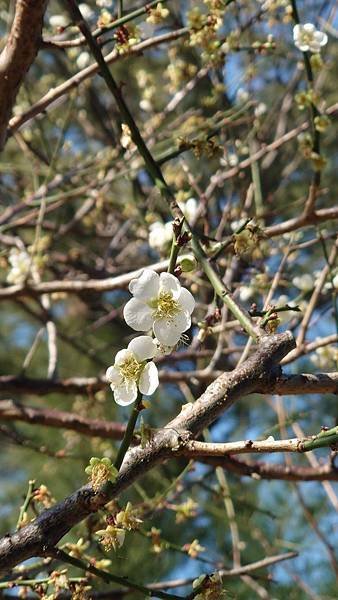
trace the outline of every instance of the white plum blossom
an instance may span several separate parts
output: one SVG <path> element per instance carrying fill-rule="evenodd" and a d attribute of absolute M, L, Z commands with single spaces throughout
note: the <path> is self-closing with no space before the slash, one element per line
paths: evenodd
<path fill-rule="evenodd" d="M 246 302 L 255 295 L 255 291 L 252 286 L 241 285 L 239 292 L 239 297 L 241 301 L 242 302 Z"/>
<path fill-rule="evenodd" d="M 96 0 L 96 5 L 101 8 L 109 8 L 111 6 L 112 2 L 112 0 Z"/>
<path fill-rule="evenodd" d="M 139 277 L 130 281 L 129 290 L 135 296 L 126 303 L 124 310 L 124 317 L 127 324 L 137 331 L 147 331 L 152 328 L 159 343 L 165 346 L 176 346 L 182 334 L 191 326 L 191 315 L 195 306 L 195 301 L 191 293 L 185 288 L 181 286 L 179 280 L 171 274 L 167 273 L 158 274 L 150 269 L 144 269 Z"/>
<path fill-rule="evenodd" d="M 304 275 L 294 277 L 292 281 L 293 285 L 299 289 L 306 292 L 312 290 L 314 287 L 314 282 L 313 277 L 309 274 L 302 274 Z"/>
<path fill-rule="evenodd" d="M 178 202 L 178 204 L 187 220 L 190 221 L 194 219 L 198 208 L 198 203 L 196 199 L 192 197 L 184 202 Z"/>
<path fill-rule="evenodd" d="M 168 247 L 169 243 L 171 243 L 173 236 L 173 221 L 163 223 L 160 221 L 156 221 L 149 226 L 149 236 L 148 238 L 149 246 L 159 252 L 165 251 Z M 195 217 L 198 207 L 198 201 L 192 197 L 185 202 L 178 202 L 178 204 L 188 221 L 192 221 Z"/>
<path fill-rule="evenodd" d="M 114 394 L 114 398 L 117 404 L 124 406 L 128 405 L 135 401 L 139 390 L 141 394 L 150 395 L 154 393 L 159 384 L 157 367 L 153 361 L 147 362 L 147 359 L 152 359 L 158 352 L 156 342 L 149 336 L 139 336 L 131 341 L 126 349 L 121 350 L 116 354 L 114 364 L 107 369 L 106 373 L 106 377 Z"/>
<path fill-rule="evenodd" d="M 236 101 L 240 103 L 244 103 L 248 101 L 249 97 L 249 92 L 246 90 L 242 88 L 240 88 L 237 90 L 236 97 Z"/>
<path fill-rule="evenodd" d="M 318 347 L 311 356 L 311 362 L 319 369 L 326 371 L 326 372 L 334 367 L 338 359 L 338 352 L 337 348 L 331 345 L 327 345 Z"/>
<path fill-rule="evenodd" d="M 258 118 L 263 115 L 267 112 L 267 106 L 265 103 L 261 102 L 255 107 L 254 113 L 256 118 Z"/>
<path fill-rule="evenodd" d="M 12 248 L 9 255 L 8 260 L 10 266 L 10 270 L 7 276 L 7 282 L 11 284 L 23 284 L 30 274 L 34 280 L 38 275 L 38 269 L 34 261 L 31 257 L 26 250 L 20 250 L 16 248 Z"/>
<path fill-rule="evenodd" d="M 298 24 L 294 26 L 293 31 L 293 36 L 294 42 L 296 47 L 303 52 L 309 51 L 313 53 L 319 53 L 321 48 L 327 44 L 328 38 L 327 34 L 316 29 L 312 23 L 307 23 L 303 25 Z"/>
<path fill-rule="evenodd" d="M 171 243 L 173 235 L 173 227 L 172 222 L 168 222 L 164 224 L 160 221 L 156 221 L 150 225 L 150 230 L 148 239 L 150 247 L 160 252 L 166 249 L 169 243 Z"/>
<path fill-rule="evenodd" d="M 54 28 L 59 28 L 57 27 L 63 28 L 67 26 L 69 22 L 69 20 L 66 16 L 59 14 L 55 15 L 52 15 L 49 19 L 49 25 Z"/>
<path fill-rule="evenodd" d="M 84 51 L 80 53 L 76 60 L 77 66 L 81 69 L 82 69 L 88 66 L 90 62 L 90 54 L 86 51 Z"/>

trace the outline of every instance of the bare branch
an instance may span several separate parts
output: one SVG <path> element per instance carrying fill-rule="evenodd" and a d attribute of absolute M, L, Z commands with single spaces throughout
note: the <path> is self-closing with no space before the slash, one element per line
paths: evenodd
<path fill-rule="evenodd" d="M 220 466 L 227 470 L 238 475 L 247 476 L 258 480 L 263 479 L 274 480 L 297 481 L 325 481 L 327 480 L 338 481 L 338 470 L 332 465 L 328 463 L 317 468 L 310 467 L 269 464 L 264 462 L 250 462 L 233 458 L 234 457 L 225 456 L 221 458 L 200 458 L 199 461 L 213 466 Z"/>
<path fill-rule="evenodd" d="M 92 377 L 76 377 L 51 380 L 12 375 L 1 375 L 0 380 L 0 391 L 18 393 L 34 393 L 42 396 L 51 393 L 73 394 L 80 393 L 85 394 L 94 393 L 107 387 L 107 383 L 104 378 Z M 332 373 L 281 375 L 262 377 L 254 390 L 255 393 L 272 393 L 278 395 L 311 394 L 338 393 L 338 371 Z M 192 380 L 210 382 L 225 373 L 218 371 L 209 372 L 203 371 L 188 371 L 182 372 L 160 371 L 160 381 L 164 383 L 179 383 L 184 381 L 191 382 Z M 182 353 L 182 360 L 185 354 Z"/>
<path fill-rule="evenodd" d="M 43 19 L 47 4 L 47 0 L 17 0 L 15 10 L 15 14 L 11 30 L 4 48 L 0 56 L 0 86 L 1 90 L 0 99 L 0 150 L 4 147 L 7 135 L 7 127 L 16 97 L 23 79 L 33 62 L 38 52 L 42 37 Z"/>
<path fill-rule="evenodd" d="M 10 399 L 0 400 L 0 421 L 21 421 L 32 424 L 38 424 L 51 427 L 60 428 L 76 431 L 88 436 L 96 436 L 113 440 L 118 440 L 122 439 L 126 427 L 120 423 L 96 419 L 91 419 L 72 413 L 44 408 L 37 408 L 24 405 Z"/>

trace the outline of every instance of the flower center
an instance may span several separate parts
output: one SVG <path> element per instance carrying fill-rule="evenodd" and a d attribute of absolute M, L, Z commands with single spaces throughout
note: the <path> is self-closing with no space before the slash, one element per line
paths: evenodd
<path fill-rule="evenodd" d="M 161 319 L 172 320 L 174 316 L 180 312 L 180 306 L 178 302 L 173 297 L 171 292 L 161 291 L 157 298 L 153 299 L 150 303 L 150 307 L 154 309 L 153 316 L 154 320 Z"/>
<path fill-rule="evenodd" d="M 313 33 L 306 32 L 302 32 L 301 37 L 301 42 L 307 44 L 311 43 L 313 39 Z"/>
<path fill-rule="evenodd" d="M 120 374 L 124 381 L 132 381 L 130 380 L 136 381 L 138 380 L 144 365 L 136 360 L 135 356 L 130 356 L 125 359 L 118 367 Z"/>

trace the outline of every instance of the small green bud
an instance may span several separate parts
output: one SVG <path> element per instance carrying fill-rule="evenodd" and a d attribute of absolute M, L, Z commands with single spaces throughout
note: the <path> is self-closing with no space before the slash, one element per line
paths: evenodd
<path fill-rule="evenodd" d="M 311 66 L 314 71 L 318 71 L 323 68 L 324 64 L 321 56 L 320 53 L 315 53 L 311 55 L 310 60 Z"/>
<path fill-rule="evenodd" d="M 325 115 L 319 115 L 314 118 L 315 129 L 319 132 L 324 132 L 330 124 L 330 118 Z"/>
<path fill-rule="evenodd" d="M 197 262 L 195 258 L 193 257 L 187 257 L 180 260 L 179 265 L 181 268 L 182 272 L 189 272 L 194 271 L 197 267 Z"/>

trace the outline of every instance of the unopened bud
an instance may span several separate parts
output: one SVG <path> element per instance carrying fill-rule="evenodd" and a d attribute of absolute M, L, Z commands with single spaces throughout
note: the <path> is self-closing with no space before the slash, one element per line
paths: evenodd
<path fill-rule="evenodd" d="M 179 267 L 181 268 L 182 272 L 190 272 L 195 270 L 197 266 L 197 262 L 195 258 L 193 257 L 187 257 L 182 259 L 179 263 Z"/>

